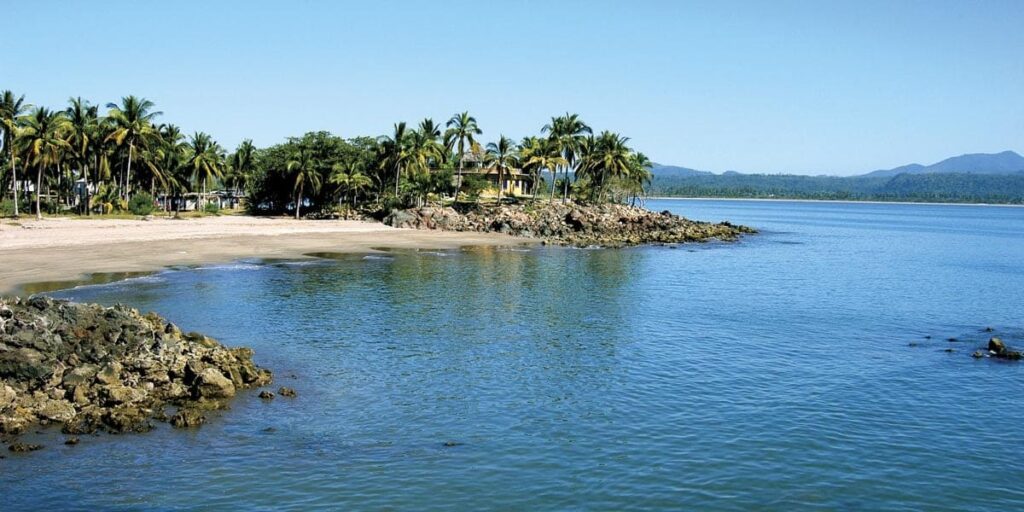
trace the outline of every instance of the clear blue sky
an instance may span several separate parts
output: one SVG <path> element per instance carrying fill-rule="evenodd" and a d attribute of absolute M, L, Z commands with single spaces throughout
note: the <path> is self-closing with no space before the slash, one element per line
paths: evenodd
<path fill-rule="evenodd" d="M 188 131 L 205 130 L 231 149 L 244 137 L 264 146 L 307 131 L 325 129 L 344 136 L 383 134 L 398 120 L 444 119 L 466 108 L 478 118 L 486 139 L 535 133 L 552 115 L 575 111 L 596 129 L 612 129 L 631 137 L 633 145 L 656 161 L 716 171 L 729 170 L 849 174 L 913 162 L 928 163 L 965 152 L 1024 151 L 1024 1 L 678 2 L 536 1 L 412 2 L 363 0 L 359 2 L 93 2 L 4 0 L 0 6 L 0 87 L 22 92 L 35 104 L 62 107 L 71 94 L 104 104 L 130 93 L 154 100 L 165 117 Z"/>

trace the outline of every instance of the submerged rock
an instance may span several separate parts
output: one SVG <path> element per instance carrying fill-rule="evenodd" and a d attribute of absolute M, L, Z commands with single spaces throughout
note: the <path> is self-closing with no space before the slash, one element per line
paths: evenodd
<path fill-rule="evenodd" d="M 293 398 L 297 396 L 297 394 L 295 390 L 291 388 L 287 387 L 282 387 L 278 390 L 278 394 L 283 397 L 291 397 Z"/>
<path fill-rule="evenodd" d="M 42 449 L 44 446 L 37 444 L 23 443 L 17 442 L 8 446 L 9 451 L 17 453 L 21 453 L 35 451 Z"/>
<path fill-rule="evenodd" d="M 169 404 L 183 407 L 171 422 L 194 427 L 206 418 L 193 411 L 225 407 L 224 401 L 234 396 L 238 390 L 266 385 L 272 381 L 272 373 L 253 364 L 251 349 L 224 347 L 211 338 L 195 333 L 183 334 L 180 329 L 153 313 L 145 314 L 124 306 L 106 307 L 35 297 L 30 299 L 0 299 L 0 434 L 12 436 L 23 433 L 34 424 L 58 423 L 65 434 L 80 435 L 101 431 L 116 433 L 148 431 L 153 428 L 151 420 L 165 420 L 164 407 Z"/>
<path fill-rule="evenodd" d="M 266 390 L 260 392 L 259 397 L 260 398 L 266 400 L 270 400 L 274 398 L 275 397 L 274 393 Z"/>
<path fill-rule="evenodd" d="M 997 337 L 991 337 L 988 343 L 988 350 L 994 355 L 998 356 L 1002 356 L 1006 354 L 1007 350 L 1005 343 L 1001 339 Z"/>
<path fill-rule="evenodd" d="M 581 247 L 596 246 L 619 247 L 646 244 L 668 244 L 714 240 L 734 240 L 743 234 L 756 233 L 753 229 L 724 222 L 717 224 L 689 220 L 666 211 L 658 213 L 642 208 L 618 204 L 603 204 L 589 205 L 539 202 L 528 204 L 493 206 L 477 206 L 461 212 L 453 208 L 431 206 L 402 210 L 394 210 L 383 220 L 387 224 L 399 228 L 438 229 L 452 231 L 492 232 L 532 238 L 540 238 L 543 242 Z"/>

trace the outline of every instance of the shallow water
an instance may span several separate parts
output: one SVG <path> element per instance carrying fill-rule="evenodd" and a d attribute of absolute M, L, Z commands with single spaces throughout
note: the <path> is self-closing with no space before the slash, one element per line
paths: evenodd
<path fill-rule="evenodd" d="M 251 391 L 198 431 L 179 431 L 163 425 L 149 435 L 89 437 L 73 448 L 53 442 L 40 452 L 0 459 L 1 509 L 399 509 L 426 510 L 702 509 L 1012 510 L 1024 507 L 1024 365 L 970 358 L 992 325 L 1010 344 L 1024 345 L 1024 208 L 735 201 L 651 201 L 648 206 L 697 218 L 749 224 L 763 231 L 738 243 L 604 250 L 491 248 L 452 252 L 398 252 L 381 256 L 340 256 L 311 263 L 240 264 L 167 272 L 52 294 L 83 301 L 122 302 L 163 314 L 185 328 L 205 332 L 228 344 L 253 346 L 259 362 L 275 370 L 278 385 L 295 387 L 300 397 L 262 402 Z"/>

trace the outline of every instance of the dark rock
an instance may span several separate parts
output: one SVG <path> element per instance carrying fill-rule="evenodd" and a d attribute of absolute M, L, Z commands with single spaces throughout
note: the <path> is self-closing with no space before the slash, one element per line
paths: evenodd
<path fill-rule="evenodd" d="M 453 441 L 447 441 L 443 443 L 444 448 L 445 447 L 454 447 L 463 445 L 464 443 Z"/>
<path fill-rule="evenodd" d="M 285 397 L 291 397 L 293 398 L 297 396 L 297 394 L 295 390 L 291 388 L 287 387 L 281 387 L 278 391 L 278 395 Z"/>
<path fill-rule="evenodd" d="M 955 351 L 956 350 L 951 348 L 948 348 L 944 349 L 944 352 L 949 353 L 954 353 Z"/>
<path fill-rule="evenodd" d="M 987 348 L 993 354 L 997 356 L 1002 356 L 1006 354 L 1007 348 L 1003 341 L 997 337 L 993 337 L 989 340 Z"/>
<path fill-rule="evenodd" d="M 42 445 L 26 443 L 15 442 L 8 446 L 9 451 L 17 453 L 21 453 L 35 451 L 42 449 L 43 447 Z"/>
<path fill-rule="evenodd" d="M 79 444 L 80 440 L 79 437 L 72 436 L 67 438 L 64 443 L 66 445 L 75 445 Z"/>
<path fill-rule="evenodd" d="M 266 400 L 269 400 L 274 398 L 274 393 L 266 390 L 259 392 L 259 398 Z"/>
<path fill-rule="evenodd" d="M 192 408 L 181 408 L 170 420 L 171 425 L 177 428 L 190 428 L 199 426 L 206 422 L 206 418 L 199 409 Z"/>
<path fill-rule="evenodd" d="M 988 356 L 984 353 L 985 352 L 978 350 L 980 351 L 975 351 L 972 355 L 973 358 L 983 358 Z"/>

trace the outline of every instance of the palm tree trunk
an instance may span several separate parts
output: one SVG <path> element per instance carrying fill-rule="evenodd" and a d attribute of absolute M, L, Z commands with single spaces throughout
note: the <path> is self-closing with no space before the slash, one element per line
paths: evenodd
<path fill-rule="evenodd" d="M 569 177 L 568 179 L 569 172 L 569 168 L 567 165 L 564 169 L 564 178 L 562 200 L 562 204 L 566 203 L 568 194 L 569 184 Z"/>
<path fill-rule="evenodd" d="M 90 194 L 89 189 L 89 170 L 87 164 L 83 164 L 84 193 L 84 203 L 83 208 L 86 216 L 90 216 L 89 198 Z"/>
<path fill-rule="evenodd" d="M 549 200 L 549 204 L 553 202 L 555 195 L 555 189 L 557 178 L 558 170 L 557 166 L 551 170 L 552 178 L 551 188 L 550 193 Z"/>
<path fill-rule="evenodd" d="M 504 184 L 503 179 L 504 176 L 503 167 L 499 165 L 498 168 L 498 205 L 500 205 L 502 201 L 503 191 Z"/>
<path fill-rule="evenodd" d="M 14 192 L 14 207 L 13 214 L 14 218 L 19 218 L 18 201 L 18 189 L 17 184 L 18 182 L 16 173 L 16 169 L 13 146 L 12 145 L 10 153 L 11 160 L 12 180 L 12 189 Z"/>
<path fill-rule="evenodd" d="M 125 187 L 124 198 L 126 201 L 130 199 L 130 183 L 131 169 L 133 154 L 133 142 L 130 142 L 129 147 L 129 154 L 127 166 L 127 171 L 125 181 Z"/>
<path fill-rule="evenodd" d="M 43 167 L 44 166 L 40 165 L 37 172 L 36 199 L 36 208 L 37 220 L 42 220 L 41 209 L 41 183 L 43 171 Z"/>
<path fill-rule="evenodd" d="M 399 186 L 400 180 L 401 166 L 399 165 L 397 166 L 396 167 L 396 180 L 395 191 L 396 199 L 398 198 L 399 194 Z"/>
<path fill-rule="evenodd" d="M 296 203 L 296 220 L 300 220 L 300 213 L 302 193 L 304 186 L 300 184 L 299 190 L 297 191 L 295 203 Z"/>

